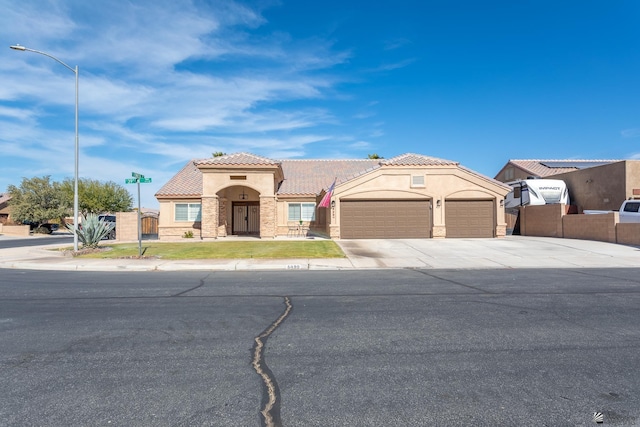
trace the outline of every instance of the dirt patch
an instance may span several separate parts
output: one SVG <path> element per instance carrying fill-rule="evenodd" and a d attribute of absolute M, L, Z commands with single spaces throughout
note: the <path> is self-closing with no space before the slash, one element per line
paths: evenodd
<path fill-rule="evenodd" d="M 64 253 L 65 256 L 74 257 L 81 256 L 81 255 L 97 253 L 106 252 L 107 252 L 113 249 L 110 247 L 99 247 L 97 248 L 82 248 L 77 251 L 69 250 L 65 250 Z"/>

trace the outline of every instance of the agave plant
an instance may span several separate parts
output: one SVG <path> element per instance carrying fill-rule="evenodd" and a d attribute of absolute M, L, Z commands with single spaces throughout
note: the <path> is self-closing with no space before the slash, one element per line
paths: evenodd
<path fill-rule="evenodd" d="M 83 248 L 97 248 L 101 240 L 111 232 L 115 226 L 115 222 L 108 222 L 101 219 L 95 214 L 89 214 L 84 219 L 82 223 L 82 227 L 77 230 L 78 239 L 82 244 Z M 68 224 L 67 227 L 73 234 L 74 229 L 72 224 Z"/>

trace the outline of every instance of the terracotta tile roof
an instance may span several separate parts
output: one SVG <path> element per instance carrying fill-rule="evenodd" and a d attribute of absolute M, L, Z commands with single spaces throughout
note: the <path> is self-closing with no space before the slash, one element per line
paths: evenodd
<path fill-rule="evenodd" d="M 402 155 L 389 159 L 322 159 L 274 160 L 247 153 L 239 153 L 212 158 L 200 159 L 191 161 L 156 193 L 156 197 L 173 197 L 180 196 L 184 197 L 199 196 L 202 192 L 202 173 L 196 166 L 221 165 L 272 165 L 281 167 L 285 178 L 277 192 L 278 195 L 302 195 L 315 196 L 328 189 L 335 179 L 338 185 L 381 167 L 406 166 L 426 166 L 459 165 L 457 162 L 410 153 Z"/>
<path fill-rule="evenodd" d="M 185 197 L 196 196 L 198 197 L 202 195 L 203 188 L 202 173 L 196 166 L 194 160 L 191 160 L 172 178 L 163 186 L 158 191 L 155 195 L 157 197 L 165 197 L 178 196 Z"/>
<path fill-rule="evenodd" d="M 285 179 L 282 184 L 277 194 L 282 195 L 316 195 L 327 189 L 333 182 L 335 178 L 338 184 L 345 182 L 369 171 L 376 169 L 380 167 L 380 160 L 368 159 L 334 160 L 323 160 L 302 159 L 298 160 L 282 160 L 281 165 Z"/>
<path fill-rule="evenodd" d="M 541 160 L 535 159 L 517 160 L 509 160 L 509 163 L 526 171 L 534 176 L 543 177 L 569 172 L 589 167 L 616 162 L 621 160 L 578 160 L 574 159 L 568 160 Z"/>
<path fill-rule="evenodd" d="M 240 166 L 249 165 L 271 165 L 276 166 L 280 163 L 278 161 L 248 153 L 241 152 L 222 156 L 196 160 L 194 161 L 196 166 L 211 165 L 242 165 Z"/>
<path fill-rule="evenodd" d="M 458 162 L 432 157 L 411 153 L 408 153 L 388 159 L 382 159 L 380 164 L 387 166 L 431 166 L 454 165 L 458 165 Z"/>

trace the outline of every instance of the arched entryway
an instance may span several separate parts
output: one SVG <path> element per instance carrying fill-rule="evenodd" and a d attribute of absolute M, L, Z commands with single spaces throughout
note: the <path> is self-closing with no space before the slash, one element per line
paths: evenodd
<path fill-rule="evenodd" d="M 218 192 L 220 210 L 219 214 L 220 226 L 225 225 L 226 234 L 237 235 L 260 235 L 260 226 L 261 222 L 260 213 L 260 193 L 249 187 L 236 185 L 224 189 Z"/>

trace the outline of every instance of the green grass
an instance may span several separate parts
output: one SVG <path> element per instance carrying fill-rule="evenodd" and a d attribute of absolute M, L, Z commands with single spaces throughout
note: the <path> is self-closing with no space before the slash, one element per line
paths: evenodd
<path fill-rule="evenodd" d="M 279 241 L 199 242 L 169 242 L 165 243 L 157 242 L 142 242 L 143 257 L 155 257 L 174 260 L 193 259 L 246 259 L 250 258 L 273 259 L 298 258 L 345 258 L 344 254 L 338 245 L 334 242 L 329 240 L 315 241 L 305 241 L 284 242 Z M 84 258 L 116 258 L 137 257 L 139 253 L 139 247 L 137 243 L 124 244 L 101 245 L 102 248 L 108 247 L 112 250 L 78 255 Z"/>

